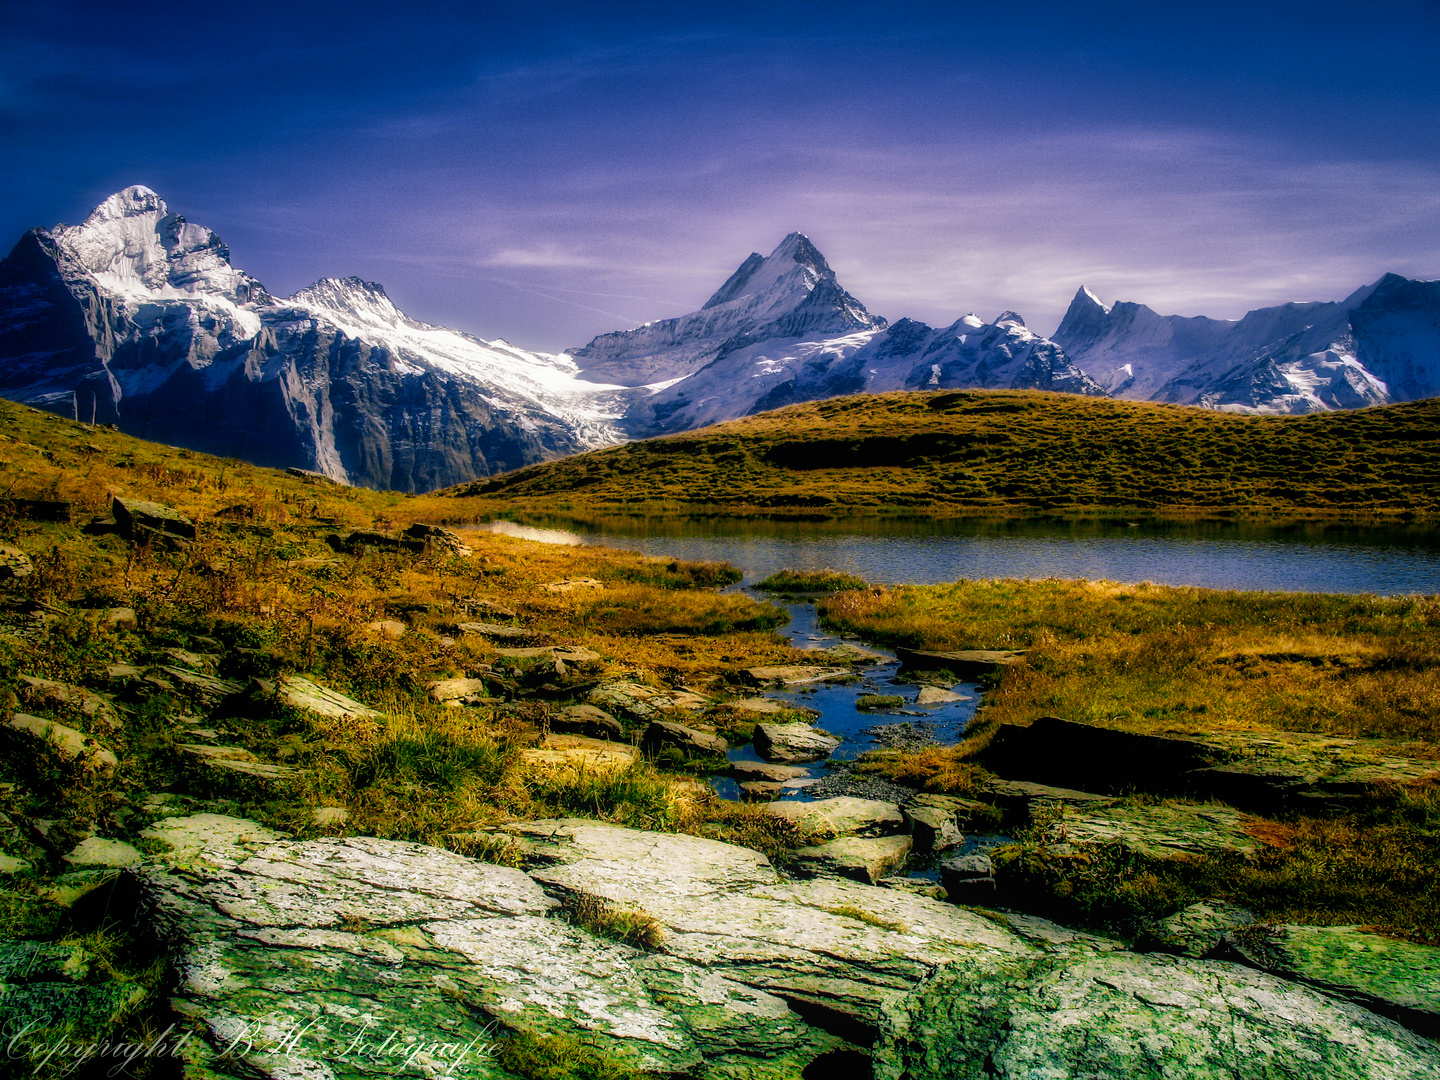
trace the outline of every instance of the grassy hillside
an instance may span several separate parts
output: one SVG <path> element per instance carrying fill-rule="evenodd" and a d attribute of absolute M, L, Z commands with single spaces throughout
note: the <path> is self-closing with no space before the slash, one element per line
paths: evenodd
<path fill-rule="evenodd" d="M 1440 398 L 1382 408 L 1294 417 L 1256 417 L 1192 408 L 1023 391 L 968 391 L 853 396 L 806 403 L 684 434 L 640 442 L 531 467 L 450 491 L 498 507 L 553 510 L 704 505 L 713 510 L 748 512 L 804 507 L 871 512 L 896 508 L 935 515 L 1121 514 L 1341 518 L 1432 518 L 1440 514 Z"/>

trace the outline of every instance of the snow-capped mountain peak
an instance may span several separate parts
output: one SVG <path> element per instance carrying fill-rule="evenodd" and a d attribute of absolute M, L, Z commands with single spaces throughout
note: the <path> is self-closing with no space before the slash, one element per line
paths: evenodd
<path fill-rule="evenodd" d="M 59 226 L 52 232 L 61 248 L 108 290 L 133 302 L 203 296 L 213 297 L 227 307 L 268 299 L 257 282 L 230 264 L 228 247 L 208 228 L 187 222 L 183 216 L 170 212 L 164 200 L 148 187 L 134 185 L 105 199 L 80 226 Z"/>
<path fill-rule="evenodd" d="M 353 277 L 342 278 L 323 278 L 293 295 L 288 302 L 311 309 L 349 316 L 361 323 L 368 323 L 378 327 L 391 328 L 411 320 L 396 308 L 381 284 Z"/>

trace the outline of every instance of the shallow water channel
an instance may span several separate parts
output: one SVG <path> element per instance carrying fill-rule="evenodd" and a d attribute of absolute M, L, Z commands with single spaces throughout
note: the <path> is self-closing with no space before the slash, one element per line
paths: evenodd
<path fill-rule="evenodd" d="M 482 529 L 550 543 L 617 546 L 681 559 L 729 561 L 746 575 L 737 588 L 753 593 L 753 584 L 780 569 L 837 569 L 855 573 L 872 582 L 931 584 L 969 578 L 1079 578 L 1252 590 L 1304 591 L 1390 595 L 1440 593 L 1440 533 L 1403 526 L 1371 529 L 1312 525 L 1284 528 L 1230 524 L 967 522 L 824 522 L 648 519 L 593 523 L 556 518 L 525 523 L 494 521 Z M 968 683 L 949 687 L 966 699 L 935 707 L 916 708 L 917 683 L 897 681 L 901 672 L 891 653 L 866 644 L 891 660 L 859 671 L 859 682 L 832 683 L 764 693 L 821 712 L 816 725 L 844 739 L 830 762 L 845 762 L 880 744 L 876 727 L 909 724 L 910 731 L 888 727 L 888 737 L 929 736 L 941 744 L 958 741 L 978 705 L 979 691 Z M 799 648 L 826 648 L 840 642 L 818 629 L 814 604 L 787 603 L 792 619 L 782 631 Z M 782 798 L 805 800 L 821 795 L 837 768 L 823 762 L 806 766 L 808 775 L 789 784 Z M 860 712 L 854 705 L 861 694 L 900 694 L 907 704 L 898 709 Z M 728 798 L 740 795 L 736 781 L 717 777 L 714 785 Z M 759 760 L 751 745 L 730 751 L 731 760 Z"/>

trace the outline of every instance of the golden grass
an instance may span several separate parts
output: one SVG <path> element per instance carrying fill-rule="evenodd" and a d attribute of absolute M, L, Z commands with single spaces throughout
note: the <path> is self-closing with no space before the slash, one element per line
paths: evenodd
<path fill-rule="evenodd" d="M 457 514 L 519 510 L 584 513 L 670 509 L 742 514 L 802 510 L 963 516 L 1138 515 L 1181 517 L 1433 520 L 1440 512 L 1440 399 L 1363 410 L 1287 417 L 1248 416 L 1187 407 L 1026 391 L 945 392 L 856 395 L 805 403 L 695 431 L 583 454 L 452 489 Z"/>
<path fill-rule="evenodd" d="M 943 649 L 1026 649 L 1025 663 L 1006 670 L 982 708 L 979 730 L 1049 715 L 1138 731 L 1178 734 L 1234 729 L 1275 729 L 1440 742 L 1440 599 L 1240 592 L 1099 582 L 1000 580 L 845 592 L 820 603 L 824 625 L 888 644 Z"/>

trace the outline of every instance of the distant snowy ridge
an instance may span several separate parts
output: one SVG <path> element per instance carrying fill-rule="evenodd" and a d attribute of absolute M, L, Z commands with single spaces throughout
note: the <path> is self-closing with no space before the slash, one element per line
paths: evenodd
<path fill-rule="evenodd" d="M 1391 274 L 1337 302 L 1294 303 L 1253 310 L 1237 321 L 1161 315 L 1135 302 L 1105 305 L 1086 288 L 1080 288 L 1053 338 L 1078 365 L 1116 397 L 1196 405 L 1230 411 L 1288 414 L 1362 407 L 1440 395 L 1440 282 L 1415 281 Z"/>
<path fill-rule="evenodd" d="M 283 301 L 229 263 L 229 251 L 211 231 L 171 212 L 155 191 L 136 185 L 106 199 L 81 225 L 29 232 L 0 267 L 0 392 L 10 398 L 117 424 L 137 435 L 271 464 L 314 468 L 340 481 L 406 490 L 426 490 L 621 440 L 615 422 L 626 407 L 620 388 L 580 381 L 570 358 L 536 353 L 419 322 L 398 311 L 380 286 L 355 279 L 325 279 Z"/>

